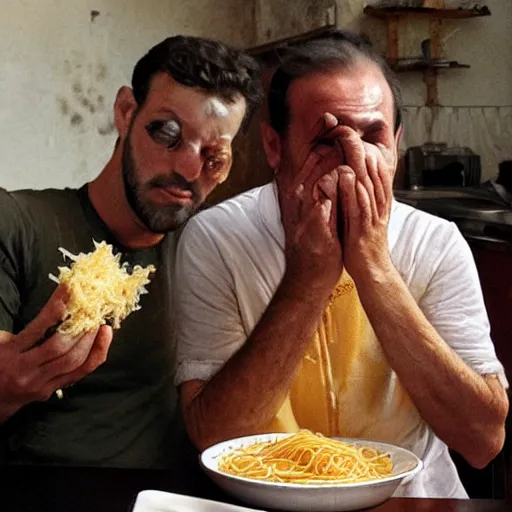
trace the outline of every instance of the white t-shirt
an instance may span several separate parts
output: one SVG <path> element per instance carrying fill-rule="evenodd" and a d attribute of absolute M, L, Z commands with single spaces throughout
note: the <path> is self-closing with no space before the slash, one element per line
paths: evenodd
<path fill-rule="evenodd" d="M 282 278 L 285 269 L 283 228 L 281 222 L 276 186 L 272 184 L 252 190 L 202 212 L 189 221 L 182 235 L 178 249 L 176 272 L 176 289 L 178 365 L 175 378 L 177 385 L 189 380 L 209 380 L 244 343 L 263 314 Z M 502 366 L 495 354 L 477 272 L 470 249 L 455 225 L 447 221 L 394 201 L 388 231 L 389 246 L 393 262 L 426 317 L 444 340 L 468 365 L 480 374 L 498 374 L 503 385 L 507 386 Z M 424 469 L 411 481 L 397 490 L 396 496 L 467 498 L 446 446 L 422 421 L 404 445 L 424 461 Z"/>

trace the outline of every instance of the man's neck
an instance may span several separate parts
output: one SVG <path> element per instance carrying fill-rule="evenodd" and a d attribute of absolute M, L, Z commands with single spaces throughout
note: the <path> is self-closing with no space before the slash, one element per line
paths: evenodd
<path fill-rule="evenodd" d="M 98 177 L 88 184 L 89 199 L 96 211 L 112 234 L 123 246 L 133 249 L 149 248 L 155 246 L 163 239 L 164 235 L 150 232 L 137 217 L 131 208 L 127 200 L 121 175 L 121 166 L 120 157 L 115 152 L 111 159 Z"/>

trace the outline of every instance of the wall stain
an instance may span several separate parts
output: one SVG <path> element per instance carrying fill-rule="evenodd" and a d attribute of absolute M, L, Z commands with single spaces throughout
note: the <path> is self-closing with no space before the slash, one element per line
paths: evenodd
<path fill-rule="evenodd" d="M 105 81 L 108 75 L 108 67 L 103 63 L 87 63 L 82 56 L 77 54 L 75 59 L 66 59 L 63 64 L 64 75 L 70 77 L 70 88 L 68 93 L 56 97 L 58 108 L 61 115 L 69 119 L 70 125 L 83 133 L 91 128 L 104 137 L 116 132 L 111 113 L 107 111 L 105 99 L 101 82 Z"/>
<path fill-rule="evenodd" d="M 68 115 L 70 109 L 69 104 L 66 98 L 62 97 L 57 97 L 57 101 L 59 108 L 60 113 L 64 116 Z"/>
<path fill-rule="evenodd" d="M 91 23 L 94 23 L 96 19 L 100 14 L 100 11 L 96 10 L 91 10 L 90 13 L 90 19 Z"/>
<path fill-rule="evenodd" d="M 97 69 L 96 78 L 98 81 L 104 81 L 107 76 L 107 69 L 106 65 L 101 63 L 97 65 Z"/>
<path fill-rule="evenodd" d="M 81 126 L 83 123 L 84 119 L 82 115 L 76 112 L 74 112 L 70 119 L 70 122 L 72 126 Z"/>
<path fill-rule="evenodd" d="M 82 97 L 80 101 L 81 105 L 85 108 L 92 114 L 93 114 L 96 112 L 96 108 L 87 97 Z"/>
<path fill-rule="evenodd" d="M 109 120 L 108 122 L 98 126 L 97 130 L 100 135 L 104 136 L 109 135 L 115 132 L 115 126 L 112 120 Z"/>

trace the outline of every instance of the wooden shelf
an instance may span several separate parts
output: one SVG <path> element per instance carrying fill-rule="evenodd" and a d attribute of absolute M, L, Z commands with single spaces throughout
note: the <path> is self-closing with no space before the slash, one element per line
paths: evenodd
<path fill-rule="evenodd" d="M 380 7 L 373 5 L 364 7 L 364 13 L 368 16 L 384 20 L 387 32 L 387 60 L 394 72 L 423 72 L 423 77 L 426 87 L 426 106 L 430 107 L 439 106 L 437 79 L 439 70 L 470 68 L 470 66 L 453 61 L 444 60 L 442 56 L 442 34 L 443 20 L 447 19 L 458 20 L 491 15 L 489 8 L 484 5 L 477 5 L 469 9 L 441 9 L 421 7 L 410 7 L 394 6 Z M 423 51 L 429 60 L 420 57 L 416 59 L 401 59 L 399 53 L 399 26 L 402 21 L 406 23 L 413 18 L 422 18 L 429 21 L 429 47 Z"/>
<path fill-rule="evenodd" d="M 455 61 L 445 61 L 441 62 L 431 61 L 421 61 L 410 63 L 402 63 L 394 61 L 389 63 L 391 68 L 396 72 L 406 72 L 423 71 L 438 70 L 461 69 L 466 69 L 470 68 L 470 65 L 464 64 L 459 63 Z"/>
<path fill-rule="evenodd" d="M 387 7 L 380 8 L 373 6 L 366 6 L 363 11 L 366 15 L 382 19 L 412 16 L 432 18 L 443 19 L 464 19 L 492 15 L 487 6 L 477 7 L 470 9 L 445 9 L 421 8 Z"/>

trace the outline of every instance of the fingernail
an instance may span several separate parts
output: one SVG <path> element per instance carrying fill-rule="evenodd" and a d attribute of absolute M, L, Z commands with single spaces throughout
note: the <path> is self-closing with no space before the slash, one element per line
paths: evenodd
<path fill-rule="evenodd" d="M 338 123 L 338 121 L 336 117 L 332 114 L 328 112 L 324 114 L 324 121 L 327 127 L 328 126 L 336 126 Z"/>
<path fill-rule="evenodd" d="M 324 216 L 325 220 L 328 221 L 330 217 L 332 208 L 332 202 L 330 199 L 326 199 L 323 204 Z"/>

